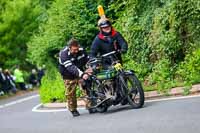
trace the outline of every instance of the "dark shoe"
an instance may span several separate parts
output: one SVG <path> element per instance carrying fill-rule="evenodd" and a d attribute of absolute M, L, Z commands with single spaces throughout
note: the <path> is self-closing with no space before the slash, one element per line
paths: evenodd
<path fill-rule="evenodd" d="M 90 114 L 95 113 L 98 111 L 94 108 L 90 108 L 89 110 L 88 108 L 88 111 Z"/>
<path fill-rule="evenodd" d="M 74 118 L 75 117 L 80 116 L 79 112 L 76 110 L 72 111 L 71 112 Z"/>

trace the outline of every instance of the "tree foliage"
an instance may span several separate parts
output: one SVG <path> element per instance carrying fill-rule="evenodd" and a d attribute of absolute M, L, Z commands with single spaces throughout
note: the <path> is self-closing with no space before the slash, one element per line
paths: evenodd
<path fill-rule="evenodd" d="M 23 64 L 27 61 L 33 64 L 46 64 L 48 72 L 45 78 L 45 82 L 43 86 L 42 92 L 52 92 L 47 99 L 52 99 L 53 95 L 53 87 L 59 96 L 63 91 L 62 83 L 58 85 L 53 81 L 62 82 L 57 72 L 57 55 L 60 49 L 64 47 L 69 39 L 73 37 L 79 40 L 80 44 L 89 50 L 92 41 L 98 32 L 97 23 L 98 18 L 97 7 L 99 4 L 103 5 L 107 16 L 108 16 L 117 30 L 121 32 L 124 37 L 128 41 L 129 47 L 128 55 L 124 58 L 129 61 L 125 65 L 125 67 L 136 71 L 140 79 L 148 86 L 155 86 L 166 89 L 174 86 L 175 80 L 192 83 L 200 82 L 199 71 L 200 28 L 200 1 L 194 0 L 106 0 L 88 1 L 82 0 L 1 0 L 0 3 L 0 53 L 1 65 L 8 66 L 18 63 Z M 58 92 L 56 85 L 61 88 Z M 59 100 L 65 98 L 57 96 Z"/>
<path fill-rule="evenodd" d="M 30 55 L 29 56 L 30 58 L 33 62 L 41 64 L 41 63 L 45 63 L 45 61 L 49 59 L 53 59 L 55 54 L 66 44 L 66 41 L 73 37 L 77 38 L 81 43 L 85 46 L 91 43 L 91 39 L 90 41 L 91 36 L 94 36 L 93 32 L 96 30 L 94 25 L 92 25 L 90 21 L 94 21 L 95 18 L 93 14 L 87 9 L 86 4 L 84 1 L 78 0 L 64 0 L 66 1 L 60 0 L 56 0 L 53 4 L 50 9 L 49 8 L 48 15 L 49 17 L 47 22 L 41 25 L 40 24 L 39 33 L 32 37 L 31 41 L 29 43 L 29 51 Z M 76 6 L 73 5 L 75 4 Z M 39 49 L 37 48 L 40 47 Z"/>
<path fill-rule="evenodd" d="M 36 1 L 28 0 L 12 0 L 4 1 L 5 0 L 1 1 L 0 11 L 0 48 L 1 46 L 0 52 L 1 64 L 5 67 L 10 67 L 17 64 L 21 64 L 23 65 L 27 64 L 26 58 L 27 48 L 27 41 L 28 43 L 30 37 L 37 31 L 38 27 L 41 22 L 46 21 L 45 10 L 46 10 L 45 6 L 46 5 L 41 3 L 45 1 L 48 2 L 48 0 L 34 0 Z M 47 5 L 51 3 L 46 3 Z"/>
<path fill-rule="evenodd" d="M 145 77 L 143 76 L 144 80 L 150 76 L 150 80 L 155 79 L 154 83 L 157 82 L 157 78 L 153 78 L 152 75 L 156 75 L 163 71 L 165 73 L 166 67 L 157 67 L 160 63 L 168 61 L 168 66 L 169 70 L 167 75 L 163 74 L 163 79 L 169 79 L 173 80 L 176 76 L 177 67 L 184 61 L 186 56 L 196 49 L 199 49 L 199 31 L 200 33 L 198 22 L 199 24 L 200 10 L 200 2 L 195 0 L 182 0 L 184 1 L 176 0 L 165 0 L 167 1 L 159 0 L 141 0 L 143 1 L 135 0 L 127 0 L 123 1 L 119 0 L 113 5 L 116 11 L 121 11 L 115 25 L 118 29 L 122 31 L 128 41 L 129 45 L 129 57 L 134 60 L 148 70 Z M 124 7 L 122 12 L 121 7 Z M 159 70 L 159 73 L 155 72 Z M 187 63 L 189 60 L 187 58 Z"/>

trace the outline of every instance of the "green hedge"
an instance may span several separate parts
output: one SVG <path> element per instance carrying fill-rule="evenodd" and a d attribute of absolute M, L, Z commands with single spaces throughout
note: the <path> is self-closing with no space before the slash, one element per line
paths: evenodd
<path fill-rule="evenodd" d="M 48 71 L 55 70 L 51 73 L 46 73 L 50 78 L 46 78 L 42 87 L 46 91 L 41 91 L 42 99 L 45 103 L 51 101 L 55 96 L 52 92 L 56 92 L 56 99 L 61 101 L 64 100 L 63 95 L 63 85 L 61 79 L 58 78 L 53 80 L 50 79 L 56 75 L 59 75 L 56 69 L 58 61 L 55 57 L 58 52 L 65 44 L 66 40 L 72 37 L 77 38 L 84 47 L 89 48 L 93 39 L 98 31 L 96 24 L 98 17 L 96 8 L 99 3 L 102 3 L 106 10 L 106 15 L 111 17 L 115 28 L 123 34 L 129 45 L 129 50 L 125 60 L 129 60 L 124 65 L 128 68 L 136 71 L 136 73 L 144 84 L 146 90 L 159 89 L 157 90 L 166 92 L 170 88 L 175 86 L 182 85 L 182 81 L 186 85 L 199 82 L 199 57 L 200 25 L 200 2 L 196 0 L 132 0 L 118 0 L 114 1 L 110 0 L 87 1 L 81 0 L 55 0 L 48 11 L 48 20 L 40 25 L 38 33 L 34 34 L 28 44 L 28 56 L 30 61 L 39 65 L 46 63 Z M 55 84 L 54 80 L 57 81 Z"/>
<path fill-rule="evenodd" d="M 39 28 L 40 23 L 46 21 L 46 10 L 49 8 L 46 6 L 50 5 L 50 0 L 43 0 L 43 4 L 40 0 L 33 0 L 35 1 L 29 0 L 1 0 L 0 5 L 0 56 L 1 60 L 0 63 L 1 67 L 9 68 L 14 66 L 14 65 L 18 64 L 22 65 L 27 68 L 29 64 L 26 58 L 27 50 L 27 43 L 33 34 L 38 31 L 38 26 Z"/>
<path fill-rule="evenodd" d="M 60 102 L 65 101 L 65 92 L 64 83 L 59 73 L 55 70 L 50 72 L 49 72 L 44 76 L 42 80 L 42 84 L 40 88 L 40 96 L 41 100 L 43 103 L 52 102 Z"/>
<path fill-rule="evenodd" d="M 199 48 L 195 50 L 191 53 L 186 56 L 185 61 L 181 63 L 177 72 L 177 75 L 181 76 L 182 79 L 186 82 L 191 84 L 198 83 L 200 82 L 200 48 Z"/>
<path fill-rule="evenodd" d="M 41 93 L 41 98 L 43 102 L 49 102 L 53 100 L 51 99 L 62 101 L 64 100 L 63 89 L 64 85 L 59 82 L 63 82 L 59 78 L 55 78 L 55 75 L 59 75 L 57 70 L 58 60 L 56 57 L 58 54 L 59 50 L 63 48 L 66 44 L 66 43 L 70 38 L 74 37 L 80 41 L 81 45 L 85 47 L 90 45 L 92 43 L 92 39 L 96 34 L 98 30 L 95 25 L 98 15 L 96 10 L 97 2 L 93 1 L 90 2 L 82 0 L 55 0 L 52 5 L 48 11 L 48 20 L 40 25 L 39 32 L 34 35 L 31 39 L 28 44 L 28 56 L 31 63 L 39 65 L 46 64 L 47 68 L 47 72 L 42 86 Z M 54 93 L 57 94 L 59 95 L 54 95 Z"/>

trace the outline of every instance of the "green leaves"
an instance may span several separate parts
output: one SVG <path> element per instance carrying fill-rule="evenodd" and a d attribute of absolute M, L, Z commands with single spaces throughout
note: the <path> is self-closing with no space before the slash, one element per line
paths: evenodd
<path fill-rule="evenodd" d="M 88 49 L 98 31 L 97 24 L 98 17 L 97 8 L 98 4 L 102 4 L 105 10 L 106 15 L 111 19 L 116 30 L 120 31 L 127 41 L 129 45 L 129 50 L 126 59 L 129 61 L 124 64 L 127 68 L 135 70 L 140 78 L 148 85 L 155 85 L 161 88 L 166 88 L 172 86 L 170 82 L 174 82 L 177 78 L 185 81 L 194 83 L 199 82 L 199 66 L 200 31 L 200 1 L 196 0 L 121 0 L 99 0 L 95 1 L 75 0 L 0 0 L 0 65 L 7 67 L 11 67 L 16 64 L 21 64 L 26 67 L 28 62 L 39 65 L 46 64 L 49 70 L 56 70 L 53 74 L 49 74 L 49 77 L 54 78 L 54 74 L 59 75 L 56 72 L 57 61 L 56 56 L 61 48 L 63 48 L 68 40 L 73 37 L 79 40 L 80 44 Z M 48 81 L 48 77 L 44 84 L 43 88 L 52 89 L 57 88 Z"/>
<path fill-rule="evenodd" d="M 188 82 L 189 83 L 199 83 L 200 81 L 200 48 L 197 49 L 191 53 L 186 56 L 185 61 L 181 63 L 177 72 L 177 74 L 181 76 L 183 79 L 183 80 Z"/>
<path fill-rule="evenodd" d="M 199 82 L 199 72 L 197 66 L 196 66 L 199 55 L 195 51 L 195 55 L 190 53 L 199 48 L 199 36 L 200 6 L 200 2 L 195 0 L 182 0 L 184 1 L 176 0 L 175 1 L 169 0 L 165 1 L 161 0 L 159 1 L 155 0 L 147 1 L 130 0 L 126 0 L 122 2 L 118 0 L 111 6 L 117 13 L 117 20 L 115 20 L 115 26 L 125 37 L 129 45 L 129 49 L 128 53 L 130 58 L 134 60 L 129 62 L 133 62 L 128 66 L 135 66 L 131 68 L 136 70 L 139 75 L 143 72 L 142 77 L 145 81 L 145 84 L 155 84 L 159 88 L 163 88 L 172 87 L 176 78 L 181 78 L 176 74 L 179 64 L 182 68 L 178 70 L 182 73 L 183 80 Z M 143 68 L 144 69 L 138 69 L 134 64 Z M 121 9 L 122 5 L 125 8 Z"/>
<path fill-rule="evenodd" d="M 4 1 L 4 3 L 2 3 L 0 15 L 0 47 L 2 48 L 6 48 L 5 52 L 0 53 L 2 58 L 1 59 L 2 63 L 4 67 L 10 67 L 17 64 L 14 63 L 24 64 L 23 65 L 27 64 L 26 60 L 26 55 L 27 47 L 26 43 L 27 43 L 34 32 L 36 32 L 41 21 L 44 21 L 44 18 L 40 17 L 41 16 L 46 13 L 45 12 L 45 8 L 40 5 L 40 0 L 30 1 L 32 0 L 15 0 L 11 1 Z M 12 60 L 16 60 L 16 62 L 12 62 Z"/>
<path fill-rule="evenodd" d="M 54 69 L 53 70 L 49 70 L 51 71 L 47 73 L 42 80 L 42 85 L 40 89 L 40 96 L 43 103 L 51 102 L 58 101 L 56 102 L 61 102 L 65 101 L 65 93 L 64 82 L 61 77 L 59 73 Z M 52 78 L 52 73 L 54 76 L 54 78 Z"/>
<path fill-rule="evenodd" d="M 97 28 L 95 27 L 96 21 L 96 2 L 87 2 L 83 0 L 56 0 L 48 11 L 48 19 L 45 23 L 41 24 L 40 23 L 39 32 L 34 35 L 28 43 L 28 55 L 29 59 L 32 63 L 40 65 L 42 64 L 46 64 L 48 70 L 47 73 L 48 77 L 43 84 L 42 88 L 43 88 L 41 93 L 43 102 L 51 101 L 52 98 L 56 98 L 54 94 L 55 93 L 59 95 L 56 96 L 58 100 L 63 100 L 64 95 L 61 93 L 65 85 L 58 83 L 63 81 L 55 79 L 55 75 L 58 75 L 57 71 L 56 73 L 58 61 L 55 57 L 58 53 L 66 44 L 69 39 L 73 37 L 79 40 L 80 44 L 85 47 L 89 47 L 92 42 L 92 40 L 96 34 Z M 95 10 L 95 11 L 90 9 L 90 4 Z M 56 70 L 52 72 L 51 70 Z"/>
<path fill-rule="evenodd" d="M 92 38 L 95 36 L 94 31 L 96 30 L 95 25 L 95 16 L 89 12 L 87 6 L 85 1 L 81 0 L 64 0 L 66 1 L 60 0 L 56 0 L 51 7 L 48 12 L 48 17 L 49 15 L 47 22 L 41 25 L 40 26 L 40 30 L 38 34 L 37 34 L 33 37 L 32 38 L 28 44 L 29 58 L 35 63 L 39 64 L 43 64 L 46 60 L 55 58 L 53 54 L 52 56 L 52 51 L 57 51 L 58 54 L 58 52 L 66 43 L 71 37 L 73 37 L 77 38 L 80 42 L 82 46 L 88 46 L 92 43 Z M 40 49 L 37 48 L 40 47 Z M 76 6 L 73 5 L 75 4 Z"/>

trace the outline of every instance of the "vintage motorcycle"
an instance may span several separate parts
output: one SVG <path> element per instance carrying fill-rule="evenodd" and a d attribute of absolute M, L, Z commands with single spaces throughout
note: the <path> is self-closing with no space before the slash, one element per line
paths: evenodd
<path fill-rule="evenodd" d="M 141 84 L 134 72 L 135 71 L 129 70 L 124 70 L 120 62 L 117 57 L 118 52 L 116 51 L 112 51 L 112 52 L 105 54 L 98 58 L 95 58 L 89 61 L 86 66 L 91 68 L 93 69 L 93 73 L 90 77 L 90 89 L 87 90 L 88 94 L 88 99 L 92 102 L 92 106 L 89 110 L 94 109 L 101 113 L 106 112 L 109 107 L 113 105 L 119 105 L 117 104 L 125 105 L 129 104 L 133 108 L 140 108 L 143 106 L 144 102 L 144 92 Z M 103 64 L 105 61 L 109 62 L 109 66 L 105 69 L 102 68 Z"/>

